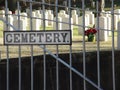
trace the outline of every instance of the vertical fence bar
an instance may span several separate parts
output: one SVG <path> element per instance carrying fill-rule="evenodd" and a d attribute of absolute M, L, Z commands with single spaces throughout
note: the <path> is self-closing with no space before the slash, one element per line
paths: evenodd
<path fill-rule="evenodd" d="M 57 59 L 56 62 L 56 90 L 59 90 L 59 63 Z M 58 0 L 55 0 L 55 9 L 56 21 L 56 30 L 58 30 L 58 21 L 59 23 L 58 18 Z M 57 58 L 59 53 L 58 46 L 58 45 L 56 45 L 56 52 Z"/>
<path fill-rule="evenodd" d="M 112 74 L 113 86 L 113 90 L 116 90 L 115 83 L 115 61 L 114 54 L 115 48 L 114 43 L 115 45 L 114 40 L 114 24 L 115 26 L 114 21 L 114 0 L 112 0 L 111 3 L 111 7 L 112 7 L 111 11 L 112 17 Z"/>
<path fill-rule="evenodd" d="M 34 76 L 33 65 L 34 67 L 33 62 L 33 45 L 31 45 L 31 90 L 34 90 L 34 85 L 33 81 L 34 83 L 34 77 L 33 79 Z"/>
<path fill-rule="evenodd" d="M 96 5 L 97 9 L 96 7 L 97 11 L 96 10 L 97 18 L 97 22 L 96 26 L 97 32 L 97 76 L 98 82 L 97 81 L 98 84 L 99 89 L 100 87 L 100 43 L 99 39 L 100 41 L 99 36 L 99 30 L 100 32 L 99 27 L 99 16 L 100 14 L 99 7 L 98 3 L 99 5 L 98 1 L 99 0 L 96 1 Z"/>
<path fill-rule="evenodd" d="M 31 45 L 31 90 L 34 90 L 34 84 L 33 83 L 34 79 L 33 76 L 34 75 L 33 71 L 34 73 L 33 68 L 33 45 Z M 33 28 L 33 21 L 32 23 L 33 19 L 32 10 L 32 5 L 33 1 L 31 0 L 30 1 L 30 28 L 32 32 Z"/>
<path fill-rule="evenodd" d="M 7 73 L 6 78 L 6 90 L 9 90 L 9 46 L 7 44 L 6 49 L 7 55 L 6 53 L 7 57 L 7 63 L 6 66 L 7 64 L 6 69 L 6 75 Z M 8 22 L 8 2 L 9 1 L 5 0 L 5 12 L 6 22 Z M 8 31 L 8 25 L 7 23 L 6 28 Z"/>
<path fill-rule="evenodd" d="M 85 57 L 86 53 L 85 40 L 85 33 L 84 35 L 85 27 L 85 2 L 86 1 L 82 0 L 82 11 L 83 25 L 83 74 L 85 78 L 86 76 L 86 65 L 85 62 L 86 64 Z M 83 80 L 84 86 L 84 90 L 86 90 L 86 82 L 87 81 Z"/>
<path fill-rule="evenodd" d="M 22 81 L 21 74 L 21 46 L 19 46 L 19 90 L 21 90 L 21 79 Z"/>
<path fill-rule="evenodd" d="M 45 50 L 46 46 L 44 44 L 43 48 L 44 46 L 44 50 L 43 61 L 43 67 L 44 71 L 43 73 L 44 79 L 44 83 L 43 81 L 44 84 L 43 89 L 46 90 L 46 51 Z M 43 23 L 43 30 L 45 31 L 46 28 L 44 27 L 46 27 L 45 22 L 46 22 L 45 17 L 45 0 L 42 0 L 42 11 L 43 19 L 42 17 Z"/>
<path fill-rule="evenodd" d="M 72 30 L 72 33 L 73 33 L 73 30 L 71 29 L 71 26 L 73 23 L 71 23 L 71 17 L 73 16 L 71 15 L 71 0 L 68 0 L 69 28 L 70 28 L 70 30 Z M 71 52 L 69 53 L 69 63 L 70 63 L 70 67 L 72 67 L 72 46 L 71 45 L 69 46 L 69 51 Z M 70 90 L 72 90 L 72 70 L 70 69 Z M 72 34 L 73 35 L 73 34 Z M 72 36 L 73 37 L 73 36 Z"/>
<path fill-rule="evenodd" d="M 19 79 L 18 77 L 19 82 L 17 83 L 19 83 L 18 87 L 19 85 L 19 90 L 21 90 L 21 46 L 19 44 L 18 48 L 19 46 L 18 50 L 19 48 L 18 54 L 19 52 L 19 64 L 18 62 L 19 66 L 19 77 L 18 75 Z M 17 13 L 18 17 L 18 31 L 20 31 L 20 5 L 19 1 L 17 1 L 17 5 L 18 11 Z"/>
<path fill-rule="evenodd" d="M 6 70 L 7 76 L 6 74 L 7 77 L 6 81 L 7 83 L 7 90 L 9 90 L 9 46 L 7 46 L 7 69 L 6 67 L 7 71 Z"/>

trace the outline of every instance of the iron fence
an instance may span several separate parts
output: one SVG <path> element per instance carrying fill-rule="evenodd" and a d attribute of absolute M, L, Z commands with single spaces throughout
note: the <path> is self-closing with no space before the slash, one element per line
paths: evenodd
<path fill-rule="evenodd" d="M 1 44 L 0 56 L 1 62 L 0 76 L 1 82 L 0 89 L 3 90 L 81 90 L 119 90 L 118 84 L 120 79 L 115 75 L 117 70 L 119 76 L 119 70 L 115 68 L 116 63 L 115 60 L 116 56 L 115 51 L 119 49 L 119 44 L 117 44 L 119 41 L 119 24 L 118 26 L 119 21 L 117 21 L 119 18 L 119 9 L 117 13 L 114 7 L 114 0 L 111 0 L 111 6 L 109 11 L 105 11 L 99 12 L 99 4 L 97 0 L 94 9 L 85 9 L 85 0 L 82 0 L 81 7 L 76 7 L 71 4 L 72 0 L 68 0 L 62 4 L 59 4 L 58 0 L 55 0 L 55 3 L 48 3 L 51 1 L 46 2 L 45 0 L 40 1 L 30 0 L 25 1 L 23 0 L 16 1 L 13 5 L 15 5 L 16 11 L 10 12 L 8 8 L 10 8 L 8 0 L 5 0 L 5 10 L 1 10 L 1 16 L 0 20 L 4 27 L 2 28 L 1 32 L 8 31 L 21 31 L 22 29 L 25 31 L 35 31 L 41 30 L 39 31 L 54 30 L 72 30 L 72 45 L 36 45 L 22 46 L 24 45 L 12 46 Z M 84 31 L 94 25 L 97 31 L 96 36 L 96 42 L 88 42 L 86 37 Z M 107 58 L 102 56 L 100 51 L 109 50 L 111 54 L 111 59 L 109 58 L 108 62 L 104 65 L 104 61 L 100 59 Z M 42 60 L 40 56 L 37 61 L 35 57 L 37 55 L 42 55 Z M 92 23 L 87 24 L 91 19 L 90 15 L 93 16 Z M 30 56 L 29 57 L 28 61 L 24 60 L 26 55 Z M 79 54 L 78 58 L 72 54 L 75 53 Z M 23 5 L 26 5 L 26 9 L 22 10 Z M 61 53 L 66 55 L 64 57 L 60 57 Z M 75 61 L 76 62 L 78 66 L 74 66 Z M 109 80 L 104 79 L 108 77 L 111 79 Z M 51 7 L 48 11 L 47 7 Z M 92 58 L 95 54 L 96 58 Z M 39 69 L 35 67 L 39 66 Z M 88 56 L 89 54 L 93 56 Z M 88 66 L 88 62 L 90 63 Z M 80 64 L 80 68 L 79 66 L 78 64 Z M 105 74 L 105 78 L 103 78 Z M 110 71 L 107 73 L 105 72 Z M 95 53 L 92 52 L 97 52 Z M 48 57 L 49 54 L 49 59 Z M 94 72 L 89 72 L 92 71 Z"/>

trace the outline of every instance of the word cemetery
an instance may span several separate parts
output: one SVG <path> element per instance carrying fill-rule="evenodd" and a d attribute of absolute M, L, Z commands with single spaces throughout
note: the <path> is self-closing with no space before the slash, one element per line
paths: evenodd
<path fill-rule="evenodd" d="M 66 45 L 71 44 L 71 30 L 66 30 L 58 31 L 53 30 L 49 31 L 44 31 L 46 32 L 42 31 L 18 31 L 20 32 L 16 31 L 11 32 L 9 31 L 4 31 L 4 44 L 7 45 L 27 45 L 31 44 L 32 45 L 38 45 L 36 44 L 44 45 L 46 44 L 53 45 L 51 44 L 55 45 L 62 44 Z"/>

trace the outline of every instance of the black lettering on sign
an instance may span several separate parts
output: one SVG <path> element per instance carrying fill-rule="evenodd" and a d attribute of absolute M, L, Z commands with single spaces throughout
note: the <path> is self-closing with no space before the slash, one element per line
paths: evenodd
<path fill-rule="evenodd" d="M 60 38 L 59 40 L 60 36 L 59 33 L 54 33 L 54 42 L 61 42 Z"/>
<path fill-rule="evenodd" d="M 6 37 L 6 42 L 11 43 L 12 41 L 12 34 L 7 34 Z"/>
<path fill-rule="evenodd" d="M 26 34 L 22 33 L 24 34 L 21 34 L 21 42 L 25 43 L 28 42 L 28 34 L 24 33 Z"/>
<path fill-rule="evenodd" d="M 71 31 L 69 30 L 59 30 L 61 31 L 57 30 L 50 30 L 46 31 L 18 31 L 20 32 L 16 31 L 4 31 L 4 44 L 7 45 L 39 45 L 37 44 L 42 45 L 46 45 L 44 44 L 49 45 L 70 45 L 71 43 Z"/>
<path fill-rule="evenodd" d="M 35 33 L 30 33 L 29 35 L 29 39 L 30 43 L 33 42 L 35 42 Z"/>
<path fill-rule="evenodd" d="M 46 42 L 52 42 L 52 33 L 46 33 Z"/>
<path fill-rule="evenodd" d="M 13 34 L 14 36 L 14 43 L 19 43 L 20 41 L 20 34 Z"/>

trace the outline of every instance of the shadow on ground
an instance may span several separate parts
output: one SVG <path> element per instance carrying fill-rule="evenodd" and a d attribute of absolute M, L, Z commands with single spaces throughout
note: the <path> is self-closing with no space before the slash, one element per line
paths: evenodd
<path fill-rule="evenodd" d="M 112 52 L 110 51 L 101 51 L 99 56 L 100 58 L 100 64 L 99 62 L 100 68 L 100 80 L 101 88 L 104 90 L 113 90 L 112 87 L 113 89 L 112 70 Z M 41 56 L 35 56 L 33 57 L 33 61 L 34 69 L 33 67 L 34 83 L 34 90 L 43 90 L 44 76 L 44 60 L 43 55 L 39 55 Z M 57 70 L 56 65 L 56 59 L 55 59 L 49 55 L 46 55 L 46 90 L 56 90 L 56 74 Z M 31 57 L 22 57 L 21 60 L 21 90 L 30 90 L 31 88 Z M 97 80 L 98 82 L 97 75 L 98 72 L 97 67 L 97 53 L 95 52 L 87 52 L 86 55 L 86 61 L 85 59 L 86 65 L 86 77 L 91 80 L 91 81 L 97 85 Z M 18 90 L 19 84 L 19 67 L 18 58 L 12 58 L 10 59 L 9 60 L 9 90 Z M 59 62 L 58 64 L 59 82 L 59 90 L 70 90 L 70 69 L 69 69 L 64 65 Z M 7 63 L 8 63 L 6 59 L 5 59 L 0 62 L 0 90 L 6 90 L 6 86 L 7 84 L 6 79 L 7 75 L 6 71 Z M 78 71 L 82 74 L 83 74 L 83 54 L 81 53 L 73 53 L 72 56 L 72 67 Z M 115 55 L 114 53 L 115 59 L 115 78 L 116 90 L 120 90 L 120 84 L 119 86 L 120 80 L 120 57 L 120 51 L 115 51 Z M 76 74 L 77 73 L 72 72 L 72 86 L 73 90 L 83 90 L 84 85 L 83 78 L 82 78 Z M 69 65 L 69 54 L 67 53 L 65 54 L 59 54 L 59 58 L 63 59 L 64 62 L 68 65 Z M 88 82 L 86 82 L 86 90 L 98 90 Z"/>

